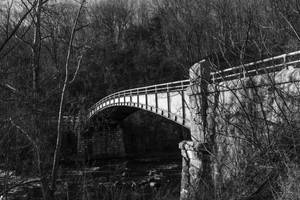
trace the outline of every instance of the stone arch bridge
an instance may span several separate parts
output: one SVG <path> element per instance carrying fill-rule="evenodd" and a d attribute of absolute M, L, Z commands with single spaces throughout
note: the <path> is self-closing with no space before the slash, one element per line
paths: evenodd
<path fill-rule="evenodd" d="M 213 70 L 215 66 L 208 60 L 203 60 L 197 63 L 190 68 L 190 79 L 136 88 L 120 91 L 109 95 L 101 99 L 90 108 L 88 110 L 86 123 L 89 124 L 97 116 L 104 113 L 112 119 L 120 122 L 131 114 L 139 110 L 143 110 L 152 113 L 156 116 L 160 116 L 179 125 L 189 130 L 192 138 L 198 138 L 198 140 L 204 139 L 193 134 L 198 131 L 196 122 L 199 117 L 200 113 L 199 109 L 203 95 L 211 98 L 216 91 L 219 93 L 218 102 L 222 102 L 225 105 L 232 106 L 230 102 L 235 91 L 250 88 L 249 80 L 256 82 L 254 87 L 272 87 L 273 83 L 280 84 L 284 84 L 292 80 L 283 81 L 277 78 L 282 77 L 282 73 L 287 75 L 292 71 L 287 68 L 291 66 L 298 68 L 298 64 L 300 59 L 300 51 L 289 53 L 237 66 L 220 71 Z M 114 154 L 122 154 L 124 151 L 124 141 L 118 141 L 123 133 L 119 126 L 114 125 L 113 128 L 105 129 L 99 141 L 103 141 L 108 134 L 111 138 L 114 134 L 117 137 L 110 140 L 105 139 L 108 146 L 111 143 L 118 147 L 113 150 Z M 202 85 L 206 85 L 207 91 L 201 89 Z M 106 145 L 95 145 L 97 149 Z M 98 149 L 99 152 L 104 151 L 103 149 Z"/>
<path fill-rule="evenodd" d="M 121 119 L 125 117 L 139 109 L 145 110 L 170 120 L 189 129 L 191 128 L 191 104 L 190 99 L 192 87 L 196 87 L 200 85 L 199 78 L 201 78 L 197 67 L 204 64 L 207 69 L 213 65 L 207 61 L 203 60 L 193 66 L 190 70 L 190 79 L 136 88 L 120 91 L 109 95 L 101 99 L 88 110 L 87 120 L 89 120 L 98 114 L 106 110 L 111 109 L 110 114 L 117 118 Z M 208 85 L 215 87 L 216 86 L 219 91 L 223 92 L 223 98 L 230 93 L 232 89 L 237 90 L 236 86 L 232 82 L 262 75 L 267 74 L 271 75 L 275 78 L 275 73 L 284 69 L 288 66 L 299 64 L 300 55 L 300 51 L 290 53 L 245 64 L 220 71 L 206 70 L 210 72 L 206 81 Z M 213 93 L 213 91 L 208 91 L 209 93 Z"/>
<path fill-rule="evenodd" d="M 289 96 L 293 95 L 298 98 L 300 95 L 300 51 L 289 53 L 245 64 L 220 71 L 213 70 L 215 65 L 208 60 L 203 60 L 197 63 L 190 68 L 189 79 L 120 91 L 107 96 L 100 100 L 88 110 L 87 119 L 87 124 L 98 114 L 107 112 L 113 118 L 121 120 L 132 113 L 138 110 L 144 110 L 158 115 L 182 126 L 190 130 L 191 139 L 188 141 L 183 141 L 178 145 L 181 150 L 182 160 L 182 165 L 181 200 L 192 199 L 196 199 L 197 195 L 197 191 L 212 190 L 215 184 L 213 178 L 215 168 L 211 168 L 213 160 L 209 158 L 212 147 L 208 136 L 217 129 L 221 130 L 228 129 L 227 120 L 219 116 L 223 114 L 232 114 L 232 119 L 238 121 L 241 116 L 239 111 L 256 108 L 255 114 L 259 117 L 263 116 L 270 126 L 277 123 L 281 116 L 282 108 L 290 110 L 289 117 L 299 124 L 300 102 L 296 99 L 288 100 Z M 236 144 L 231 137 L 227 144 L 232 143 L 231 147 L 226 147 L 228 151 L 226 159 L 231 156 L 230 151 Z M 263 134 L 265 127 L 261 121 L 257 126 L 262 126 L 260 130 Z M 280 101 L 287 95 L 287 101 L 281 105 Z M 271 91 L 275 91 L 273 94 L 267 94 Z M 251 120 L 244 124 L 245 128 L 248 122 L 251 123 Z M 219 127 L 218 123 L 224 123 Z M 264 140 L 264 134 L 260 137 Z M 201 184 L 203 180 L 207 184 Z M 253 96 L 258 95 L 258 99 Z M 245 100 L 243 103 L 239 100 Z M 254 104 L 260 104 L 258 107 Z M 121 134 L 116 131 L 115 134 Z"/>

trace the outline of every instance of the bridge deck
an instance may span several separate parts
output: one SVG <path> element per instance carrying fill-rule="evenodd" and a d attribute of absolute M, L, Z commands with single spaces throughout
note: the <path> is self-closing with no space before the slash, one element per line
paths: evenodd
<path fill-rule="evenodd" d="M 133 107 L 143 109 L 154 113 L 160 115 L 188 128 L 190 125 L 190 114 L 188 100 L 187 88 L 193 84 L 200 84 L 196 81 L 192 83 L 188 80 L 182 80 L 178 81 L 142 87 L 120 91 L 107 96 L 99 101 L 88 110 L 88 119 L 105 109 L 116 106 L 122 106 Z M 215 71 L 211 73 L 209 83 L 213 84 L 250 77 L 258 75 L 276 72 L 281 70 L 288 65 L 296 64 L 300 62 L 300 51 L 285 54 L 234 67 L 220 71 Z M 210 67 L 214 68 L 213 63 Z"/>

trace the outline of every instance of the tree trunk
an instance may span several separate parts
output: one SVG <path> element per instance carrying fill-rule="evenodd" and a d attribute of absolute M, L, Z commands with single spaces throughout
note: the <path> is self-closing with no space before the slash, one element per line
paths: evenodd
<path fill-rule="evenodd" d="M 63 86 L 61 94 L 61 97 L 59 111 L 58 116 L 57 133 L 57 137 L 55 150 L 54 154 L 53 161 L 51 176 L 51 182 L 52 194 L 55 190 L 56 184 L 56 180 L 58 165 L 60 155 L 61 147 L 62 136 L 61 127 L 61 122 L 63 113 L 63 106 L 66 89 L 67 89 L 69 82 L 68 75 L 69 77 L 69 65 L 71 54 L 72 46 L 76 31 L 76 28 L 80 14 L 84 4 L 85 4 L 85 0 L 82 0 L 82 1 L 73 25 L 70 39 L 68 47 L 67 56 L 65 66 L 65 77 Z M 78 63 L 80 64 L 81 59 Z"/>

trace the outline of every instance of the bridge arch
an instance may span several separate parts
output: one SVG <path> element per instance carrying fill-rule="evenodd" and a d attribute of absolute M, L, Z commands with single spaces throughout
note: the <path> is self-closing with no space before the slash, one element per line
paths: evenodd
<path fill-rule="evenodd" d="M 191 141 L 183 141 L 180 145 L 182 152 L 183 160 L 182 181 L 182 196 L 188 193 L 192 194 L 196 191 L 202 191 L 208 189 L 198 182 L 203 178 L 203 172 L 212 172 L 216 169 L 210 166 L 216 166 L 205 162 L 218 159 L 210 159 L 211 152 L 208 152 L 210 145 L 205 138 L 205 128 L 199 117 L 199 111 L 194 104 L 206 102 L 202 108 L 205 112 L 209 109 L 213 109 L 217 106 L 222 106 L 220 111 L 213 113 L 207 113 L 212 117 L 217 118 L 215 114 L 229 113 L 234 114 L 239 111 L 239 104 L 235 103 L 232 93 L 236 91 L 241 94 L 246 90 L 269 87 L 273 89 L 278 84 L 287 91 L 291 92 L 290 88 L 286 88 L 288 83 L 295 83 L 299 84 L 299 70 L 294 70 L 299 67 L 299 59 L 300 51 L 298 51 L 265 59 L 216 72 L 211 72 L 202 77 L 204 67 L 198 63 L 191 70 L 195 76 L 191 76 L 191 84 L 186 80 L 141 88 L 132 89 L 119 92 L 106 97 L 101 100 L 89 110 L 88 119 L 109 107 L 117 106 L 143 108 L 145 105 L 146 111 L 150 107 L 156 114 L 164 116 L 171 120 L 176 121 L 181 117 L 182 118 L 181 125 L 186 126 L 187 121 L 190 121 L 189 127 L 191 127 Z M 233 136 L 228 138 L 219 138 L 221 142 L 217 144 L 223 151 L 224 147 L 230 151 L 235 147 Z M 186 114 L 187 108 L 185 101 L 187 96 L 186 88 L 190 85 L 192 95 L 191 102 L 192 121 L 188 118 L 190 114 Z M 174 103 L 173 108 L 178 109 L 178 112 L 172 112 L 172 105 L 171 95 L 177 92 L 180 94 L 183 100 L 174 102 L 179 102 L 184 106 L 178 106 Z M 207 105 L 209 95 L 217 93 L 214 105 Z M 224 123 L 219 130 L 231 128 L 227 123 L 221 116 L 219 120 Z M 199 89 L 202 85 L 207 93 L 202 98 L 199 94 Z M 187 177 L 191 176 L 191 172 L 197 175 L 191 182 Z M 158 104 L 159 99 L 167 99 L 166 104 Z M 151 95 L 154 100 L 154 104 L 149 104 L 150 100 L 147 97 Z M 210 176 L 207 176 L 208 182 L 214 183 Z M 167 116 L 163 112 L 159 113 L 159 109 L 166 110 Z M 235 161 L 237 155 L 230 155 L 230 153 L 226 157 L 232 156 Z M 276 112 L 277 107 L 273 107 L 271 112 Z M 144 96 L 145 103 L 139 100 Z M 176 120 L 172 118 L 172 114 L 177 116 Z M 269 122 L 272 122 L 273 115 L 270 116 Z M 167 96 L 159 98 L 158 95 Z M 196 79 L 200 76 L 200 81 Z M 239 136 L 236 141 L 240 141 Z M 224 156 L 223 152 L 219 156 Z M 162 89 L 157 89 L 162 86 Z M 250 81 L 252 83 L 247 85 Z"/>
<path fill-rule="evenodd" d="M 145 105 L 141 104 L 137 105 L 136 103 L 129 104 L 131 103 L 127 103 L 124 105 L 125 104 L 115 105 L 111 105 L 106 107 L 98 113 L 102 113 L 100 112 L 107 113 L 109 113 L 105 115 L 114 120 L 116 120 L 120 121 L 124 119 L 135 112 L 140 111 L 148 112 L 157 116 L 168 120 L 174 123 L 182 126 L 187 129 L 189 129 L 189 124 L 190 122 L 186 120 L 186 121 L 183 125 L 183 121 L 182 117 L 177 115 L 173 113 L 167 113 L 169 112 L 163 109 L 157 108 L 152 107 L 152 106 L 147 109 Z M 92 116 L 91 116 L 90 120 L 97 115 L 97 113 Z"/>
<path fill-rule="evenodd" d="M 128 90 L 124 90 L 110 95 L 106 97 L 97 102 L 94 106 L 89 109 L 88 114 L 88 120 L 99 113 L 107 111 L 108 109 L 121 108 L 126 108 L 130 109 L 134 111 L 138 110 L 142 110 L 150 112 L 165 118 L 183 126 L 189 129 L 190 125 L 190 116 L 188 104 L 188 96 L 187 89 L 190 83 L 189 79 L 179 81 L 155 85 L 144 87 L 136 88 Z"/>
<path fill-rule="evenodd" d="M 138 108 L 133 106 L 123 106 L 110 105 L 91 117 L 87 131 L 84 134 L 85 141 L 89 141 L 88 150 L 91 159 L 95 159 L 99 158 L 120 157 L 158 156 L 166 156 L 178 159 L 178 144 L 180 141 L 190 139 L 190 130 L 185 126 L 173 120 L 171 120 L 166 116 L 160 115 L 145 109 Z"/>

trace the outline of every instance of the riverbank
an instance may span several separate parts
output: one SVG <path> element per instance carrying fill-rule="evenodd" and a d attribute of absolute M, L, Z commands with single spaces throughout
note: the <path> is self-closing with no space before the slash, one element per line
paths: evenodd
<path fill-rule="evenodd" d="M 176 157 L 171 157 L 167 158 L 163 157 L 149 157 L 145 158 L 137 158 L 130 160 L 123 159 L 101 160 L 94 160 L 93 164 L 89 166 L 82 166 L 64 167 L 59 170 L 59 176 L 57 182 L 57 190 L 55 195 L 58 199 L 77 200 L 87 199 L 91 200 L 102 199 L 112 200 L 119 199 L 137 200 L 156 199 L 178 199 L 179 194 L 181 171 L 181 160 Z M 15 176 L 13 172 L 9 172 L 10 176 L 5 177 L 9 180 L 6 186 L 2 186 L 1 190 L 16 185 L 14 188 L 4 193 L 0 199 L 16 199 L 20 200 L 35 199 L 41 199 L 40 185 L 38 181 L 31 177 L 25 177 Z M 29 181 L 28 184 L 21 184 L 27 181 Z M 31 183 L 30 180 L 36 180 Z"/>

